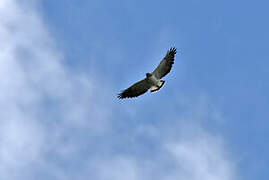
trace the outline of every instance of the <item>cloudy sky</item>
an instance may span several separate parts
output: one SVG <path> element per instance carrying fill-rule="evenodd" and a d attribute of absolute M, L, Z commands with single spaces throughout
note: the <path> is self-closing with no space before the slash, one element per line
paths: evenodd
<path fill-rule="evenodd" d="M 268 2 L 260 0 L 256 1 L 208 0 L 168 0 L 164 2 L 135 0 L 117 0 L 113 1 L 97 0 L 86 1 L 68 0 L 0 0 L 0 180 L 82 180 L 86 179 L 95 180 L 221 180 L 253 179 L 267 180 L 269 176 L 268 168 L 269 158 L 269 123 L 268 44 L 269 40 L 268 9 Z M 173 71 L 165 78 L 166 83 L 160 91 L 154 94 L 148 93 L 136 99 L 117 100 L 117 93 L 134 82 L 145 77 L 145 72 L 151 72 L 172 45 L 178 48 Z"/>

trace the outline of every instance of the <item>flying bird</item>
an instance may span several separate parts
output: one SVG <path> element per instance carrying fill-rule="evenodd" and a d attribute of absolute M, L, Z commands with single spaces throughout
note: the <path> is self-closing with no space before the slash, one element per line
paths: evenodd
<path fill-rule="evenodd" d="M 162 60 L 155 70 L 151 73 L 146 73 L 146 78 L 138 82 L 137 82 L 128 88 L 124 90 L 120 93 L 118 94 L 118 98 L 120 99 L 137 97 L 145 93 L 151 88 L 151 92 L 155 92 L 157 91 L 164 85 L 165 81 L 160 79 L 162 78 L 168 74 L 171 70 L 172 66 L 174 63 L 175 53 L 176 55 L 177 51 L 175 47 L 169 49 L 166 55 Z"/>

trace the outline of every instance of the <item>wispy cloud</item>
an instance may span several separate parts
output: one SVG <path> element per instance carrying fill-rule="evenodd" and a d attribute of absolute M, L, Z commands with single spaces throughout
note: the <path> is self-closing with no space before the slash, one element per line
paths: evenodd
<path fill-rule="evenodd" d="M 160 143 L 159 146 L 164 149 L 160 151 L 153 157 L 145 157 L 141 158 L 130 155 L 120 155 L 110 156 L 109 158 L 99 159 L 99 161 L 95 162 L 95 166 L 97 166 L 95 173 L 96 179 L 105 179 L 118 180 L 131 179 L 135 180 L 142 179 L 157 179 L 175 180 L 179 179 L 186 180 L 197 180 L 201 179 L 216 180 L 230 180 L 237 179 L 234 165 L 226 152 L 224 147 L 220 139 L 212 137 L 211 135 L 204 133 L 197 137 L 187 138 L 183 140 L 165 143 Z"/>
<path fill-rule="evenodd" d="M 219 109 L 212 107 L 213 105 L 204 95 L 200 98 L 196 99 L 195 103 L 190 99 L 184 101 L 184 106 L 189 107 L 182 114 L 178 114 L 177 117 L 169 117 L 173 119 L 163 119 L 164 122 L 159 122 L 152 124 L 145 123 L 141 125 L 136 126 L 130 136 L 135 145 L 139 146 L 133 153 L 125 152 L 112 154 L 108 157 L 98 159 L 96 164 L 97 168 L 97 179 L 115 179 L 119 180 L 124 179 L 157 179 L 175 180 L 179 179 L 186 180 L 196 180 L 200 179 L 219 180 L 233 180 L 239 178 L 238 174 L 236 161 L 231 153 L 228 145 L 220 134 L 215 133 L 211 133 L 205 130 L 203 123 L 209 119 L 219 121 Z M 138 150 L 139 148 L 143 148 L 145 152 Z M 150 147 L 145 141 L 151 144 Z M 141 142 L 136 142 L 140 140 Z"/>
<path fill-rule="evenodd" d="M 47 154 L 54 153 L 70 153 L 74 148 L 66 142 L 73 136 L 66 132 L 86 131 L 97 135 L 102 132 L 107 128 L 107 121 L 110 110 L 108 110 L 109 102 L 102 101 L 103 96 L 99 96 L 102 92 L 96 79 L 91 79 L 85 74 L 73 71 L 65 66 L 63 61 L 64 57 L 57 49 L 40 16 L 35 10 L 32 4 L 28 4 L 31 8 L 21 4 L 27 2 L 9 0 L 5 1 L 1 1 L 0 12 L 1 19 L 0 24 L 0 73 L 1 77 L 0 84 L 1 91 L 0 100 L 1 111 L 0 116 L 0 177 L 6 179 L 21 179 L 33 176 L 31 168 L 37 167 L 43 163 L 50 163 L 46 158 Z"/>
<path fill-rule="evenodd" d="M 209 179 L 229 180 L 234 179 L 235 174 L 232 161 L 226 153 L 225 146 L 221 139 L 207 133 L 200 127 L 191 130 L 178 124 L 171 129 L 159 122 L 155 125 L 147 124 L 136 124 L 127 130 L 128 136 L 117 129 L 113 123 L 113 119 L 120 118 L 114 108 L 108 88 L 103 88 L 105 79 L 96 73 L 88 74 L 76 71 L 65 64 L 65 57 L 57 46 L 54 39 L 47 29 L 40 15 L 36 11 L 34 3 L 29 4 L 25 1 L 5 0 L 0 2 L 0 73 L 1 77 L 0 82 L 0 177 L 6 180 L 19 179 L 56 179 L 103 179 L 116 180 L 127 179 L 133 180 L 140 179 L 187 179 L 191 180 L 202 179 Z M 186 111 L 187 116 L 177 118 L 182 122 L 200 117 L 200 111 L 204 111 L 203 118 L 211 117 L 213 112 L 209 109 L 187 105 L 191 110 Z M 147 154 L 143 143 L 139 141 L 140 137 L 149 141 L 154 149 Z M 120 112 L 135 118 L 139 110 L 130 110 L 125 106 Z M 128 149 L 128 143 L 142 150 L 135 153 Z M 125 146 L 124 150 L 118 147 Z M 118 123 L 123 121 L 117 119 Z"/>
<path fill-rule="evenodd" d="M 171 179 L 192 179 L 196 180 L 201 179 L 216 180 L 214 179 L 223 180 L 227 180 L 236 179 L 235 173 L 234 169 L 235 167 L 231 162 L 221 142 L 218 138 L 214 138 L 210 135 L 206 134 L 199 134 L 199 137 L 195 137 L 186 139 L 182 141 L 171 143 L 167 145 L 167 149 L 169 153 L 171 153 L 172 157 L 175 158 L 175 168 L 173 174 L 168 176 Z"/>

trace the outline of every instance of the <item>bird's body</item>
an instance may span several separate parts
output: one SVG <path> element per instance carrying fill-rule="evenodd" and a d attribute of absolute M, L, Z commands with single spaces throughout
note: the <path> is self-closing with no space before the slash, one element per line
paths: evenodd
<path fill-rule="evenodd" d="M 151 73 L 151 75 L 146 78 L 146 79 L 151 86 L 151 92 L 155 92 L 159 90 L 163 85 L 165 81 L 158 79 L 153 75 Z"/>
<path fill-rule="evenodd" d="M 120 93 L 118 96 L 119 99 L 136 97 L 143 94 L 149 90 L 147 89 L 151 89 L 151 92 L 155 92 L 157 91 L 164 85 L 165 81 L 161 80 L 161 78 L 168 74 L 170 71 L 174 63 L 174 59 L 176 52 L 176 48 L 171 48 L 167 53 L 163 60 L 160 63 L 156 69 L 151 73 L 146 73 L 146 78 L 134 84 L 130 87 Z"/>
<path fill-rule="evenodd" d="M 148 82 L 151 86 L 157 86 L 160 81 L 161 80 L 157 79 L 154 75 L 151 75 L 146 78 Z"/>

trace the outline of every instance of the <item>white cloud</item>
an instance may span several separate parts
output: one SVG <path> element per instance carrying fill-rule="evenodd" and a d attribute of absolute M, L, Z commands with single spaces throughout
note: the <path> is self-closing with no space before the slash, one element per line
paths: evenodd
<path fill-rule="evenodd" d="M 139 168 L 136 163 L 135 159 L 127 157 L 117 156 L 119 157 L 115 157 L 111 158 L 105 160 L 107 161 L 100 161 L 99 164 L 95 164 L 97 165 L 97 172 L 96 170 L 97 175 L 96 179 L 111 180 L 118 180 L 122 179 L 135 180 L 141 179 L 143 177 L 139 177 L 139 171 L 138 173 Z"/>
<path fill-rule="evenodd" d="M 165 142 L 167 141 L 159 142 L 159 146 L 160 150 L 149 157 L 141 157 L 128 154 L 116 155 L 112 155 L 108 158 L 100 159 L 94 164 L 97 166 L 97 170 L 95 171 L 96 179 L 113 179 L 122 180 L 126 179 L 139 180 L 146 180 L 150 179 L 159 180 L 198 180 L 202 179 L 213 180 L 231 180 L 238 179 L 233 162 L 226 150 L 223 141 L 218 137 L 214 137 L 211 135 L 201 131 L 196 135 L 185 137 L 180 140 Z"/>
<path fill-rule="evenodd" d="M 173 175 L 170 175 L 170 179 L 183 179 L 196 180 L 200 179 L 215 180 L 229 180 L 236 179 L 234 170 L 235 168 L 231 161 L 225 152 L 221 142 L 218 138 L 214 138 L 210 135 L 204 134 L 200 134 L 201 137 L 195 137 L 187 139 L 177 142 L 171 143 L 167 145 L 167 150 L 174 158 L 176 167 Z"/>
<path fill-rule="evenodd" d="M 46 164 L 50 166 L 50 159 L 45 157 L 50 153 L 65 154 L 75 151 L 73 146 L 64 141 L 63 139 L 72 137 L 72 130 L 81 129 L 97 135 L 105 131 L 107 127 L 107 120 L 111 110 L 108 110 L 109 102 L 105 102 L 100 95 L 99 85 L 97 80 L 89 79 L 87 75 L 72 71 L 65 66 L 63 60 L 63 55 L 58 51 L 39 14 L 35 11 L 33 1 L 25 1 L 6 0 L 0 2 L 0 77 L 0 105 L 1 109 L 0 118 L 0 177 L 7 180 L 12 179 L 25 179 L 34 177 L 33 168 Z"/>
<path fill-rule="evenodd" d="M 98 171 L 96 171 L 98 179 L 104 179 L 108 177 L 119 180 L 128 179 L 146 180 L 150 179 L 159 180 L 198 180 L 202 179 L 211 180 L 233 180 L 238 179 L 235 160 L 229 152 L 230 150 L 228 145 L 220 134 L 206 132 L 203 126 L 203 122 L 213 121 L 220 122 L 224 121 L 218 108 L 214 106 L 204 94 L 199 98 L 195 98 L 196 101 L 186 98 L 181 106 L 189 107 L 181 113 L 176 115 L 179 117 L 169 117 L 173 120 L 165 119 L 160 122 L 156 122 L 151 125 L 145 122 L 136 126 L 134 131 L 130 137 L 133 141 L 145 138 L 148 139 L 150 144 L 153 144 L 151 152 L 140 155 L 136 152 L 140 150 L 135 150 L 134 153 L 120 153 L 113 154 L 108 158 L 102 158 L 97 160 Z M 148 144 L 144 143 L 137 143 L 142 148 L 148 148 Z M 117 173 L 122 171 L 122 173 Z"/>

